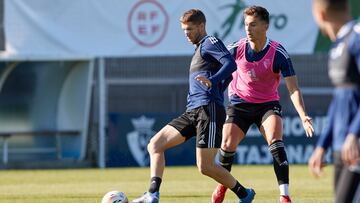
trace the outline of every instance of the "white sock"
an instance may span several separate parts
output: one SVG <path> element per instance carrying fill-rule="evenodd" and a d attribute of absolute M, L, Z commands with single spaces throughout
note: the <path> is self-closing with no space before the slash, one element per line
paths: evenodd
<path fill-rule="evenodd" d="M 287 184 L 281 184 L 280 186 L 279 184 L 280 195 L 290 196 L 289 191 L 289 185 Z"/>

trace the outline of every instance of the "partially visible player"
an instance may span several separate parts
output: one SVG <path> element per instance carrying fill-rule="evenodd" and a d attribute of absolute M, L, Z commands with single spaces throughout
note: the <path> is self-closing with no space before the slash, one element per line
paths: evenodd
<path fill-rule="evenodd" d="M 302 95 L 297 83 L 297 78 L 290 58 L 284 47 L 277 42 L 268 38 L 267 33 L 269 25 L 269 14 L 267 10 L 260 6 L 252 6 L 244 9 L 244 16 L 246 37 L 229 46 L 230 51 L 235 59 L 237 65 L 237 69 L 233 74 L 233 79 L 229 86 L 229 96 L 230 104 L 227 109 L 227 119 L 223 129 L 223 138 L 220 151 L 220 162 L 223 167 L 230 171 L 232 166 L 237 146 L 245 136 L 249 128 L 252 124 L 256 124 L 258 128 L 268 144 L 268 148 L 272 155 L 274 168 L 280 192 L 280 202 L 291 202 L 289 190 L 289 167 L 284 144 L 282 140 L 283 132 L 282 113 L 279 101 L 278 89 L 281 77 L 283 77 L 290 95 L 291 100 L 300 117 L 307 136 L 312 136 L 314 131 L 311 119 L 306 113 Z M 222 203 L 227 188 L 219 184 L 213 193 L 212 198 L 212 203 Z"/>
<path fill-rule="evenodd" d="M 313 15 L 321 31 L 329 37 L 333 42 L 329 54 L 328 68 L 330 78 L 335 88 L 333 95 L 333 99 L 329 107 L 328 114 L 328 123 L 320 136 L 315 150 L 308 163 L 310 171 L 316 176 L 320 176 L 323 168 L 323 160 L 326 150 L 331 146 L 333 150 L 335 172 L 334 176 L 335 200 L 336 203 L 356 203 L 360 202 L 360 185 L 359 187 L 360 173 L 359 141 L 360 133 L 360 22 L 351 19 L 349 6 L 347 0 L 313 0 Z"/>
<path fill-rule="evenodd" d="M 207 35 L 205 27 L 206 20 L 204 15 L 200 10 L 192 9 L 183 14 L 180 20 L 182 28 L 188 41 L 195 45 L 195 52 L 191 61 L 189 75 L 189 88 L 187 109 L 181 116 L 173 120 L 159 131 L 151 140 L 148 146 L 150 157 L 151 180 L 148 192 L 139 198 L 134 200 L 133 203 L 157 203 L 159 200 L 159 192 L 165 165 L 165 160 L 164 151 L 183 143 L 192 137 L 196 136 L 196 151 L 197 167 L 202 174 L 210 177 L 229 188 L 237 195 L 240 203 L 251 203 L 255 195 L 254 190 L 245 188 L 225 169 L 215 163 L 215 157 L 220 146 L 222 137 L 222 128 L 225 120 L 224 97 L 224 92 L 230 82 L 232 72 L 236 70 L 236 65 L 234 60 L 222 42 L 218 39 L 212 36 Z"/>

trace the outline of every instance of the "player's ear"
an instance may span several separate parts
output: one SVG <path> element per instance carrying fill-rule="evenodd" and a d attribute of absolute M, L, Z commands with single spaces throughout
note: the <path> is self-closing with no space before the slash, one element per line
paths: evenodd
<path fill-rule="evenodd" d="M 318 14 L 319 15 L 319 19 L 324 22 L 325 21 L 329 20 L 328 19 L 328 16 L 327 16 L 325 11 L 324 10 L 320 10 Z"/>
<path fill-rule="evenodd" d="M 325 8 L 318 5 L 318 6 L 314 8 L 316 10 L 313 10 L 314 16 L 316 16 L 316 17 L 319 21 L 323 22 L 328 20 L 328 18 Z"/>
<path fill-rule="evenodd" d="M 205 23 L 200 23 L 199 25 L 201 29 L 201 30 L 205 30 Z"/>
<path fill-rule="evenodd" d="M 267 31 L 269 27 L 269 23 L 266 23 L 265 26 L 265 27 Z"/>

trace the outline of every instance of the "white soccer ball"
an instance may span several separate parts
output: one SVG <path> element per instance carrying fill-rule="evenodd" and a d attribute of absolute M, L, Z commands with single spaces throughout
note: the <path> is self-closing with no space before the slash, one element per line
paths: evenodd
<path fill-rule="evenodd" d="M 106 193 L 102 199 L 102 202 L 100 203 L 128 203 L 128 199 L 124 193 L 123 192 L 115 191 L 111 191 L 107 193 Z"/>

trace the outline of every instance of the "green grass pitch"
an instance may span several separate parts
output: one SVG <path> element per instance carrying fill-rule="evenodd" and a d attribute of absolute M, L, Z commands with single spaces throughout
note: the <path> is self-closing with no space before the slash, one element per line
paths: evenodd
<path fill-rule="evenodd" d="M 0 203 L 100 203 L 103 195 L 107 192 L 113 190 L 118 190 L 124 192 L 128 197 L 130 201 L 140 195 L 147 190 L 149 181 L 149 168 L 113 168 L 109 169 L 88 169 L 46 170 L 4 170 L 0 171 Z M 161 203 L 209 203 L 211 194 L 217 183 L 211 179 L 200 174 L 195 166 L 190 166 L 186 167 L 166 167 L 161 190 Z M 290 165 L 290 191 L 293 202 L 300 203 L 311 203 L 332 202 L 333 196 L 332 184 L 333 170 L 331 165 L 326 167 L 324 176 L 320 179 L 316 179 L 311 176 L 308 171 L 307 166 L 303 165 Z M 274 203 L 278 202 L 279 195 L 278 188 L 272 166 L 268 165 L 242 166 L 237 165 L 233 167 L 232 173 L 243 185 L 252 187 L 256 190 L 255 203 Z M 224 203 L 232 203 L 237 202 L 235 195 L 228 190 Z"/>

